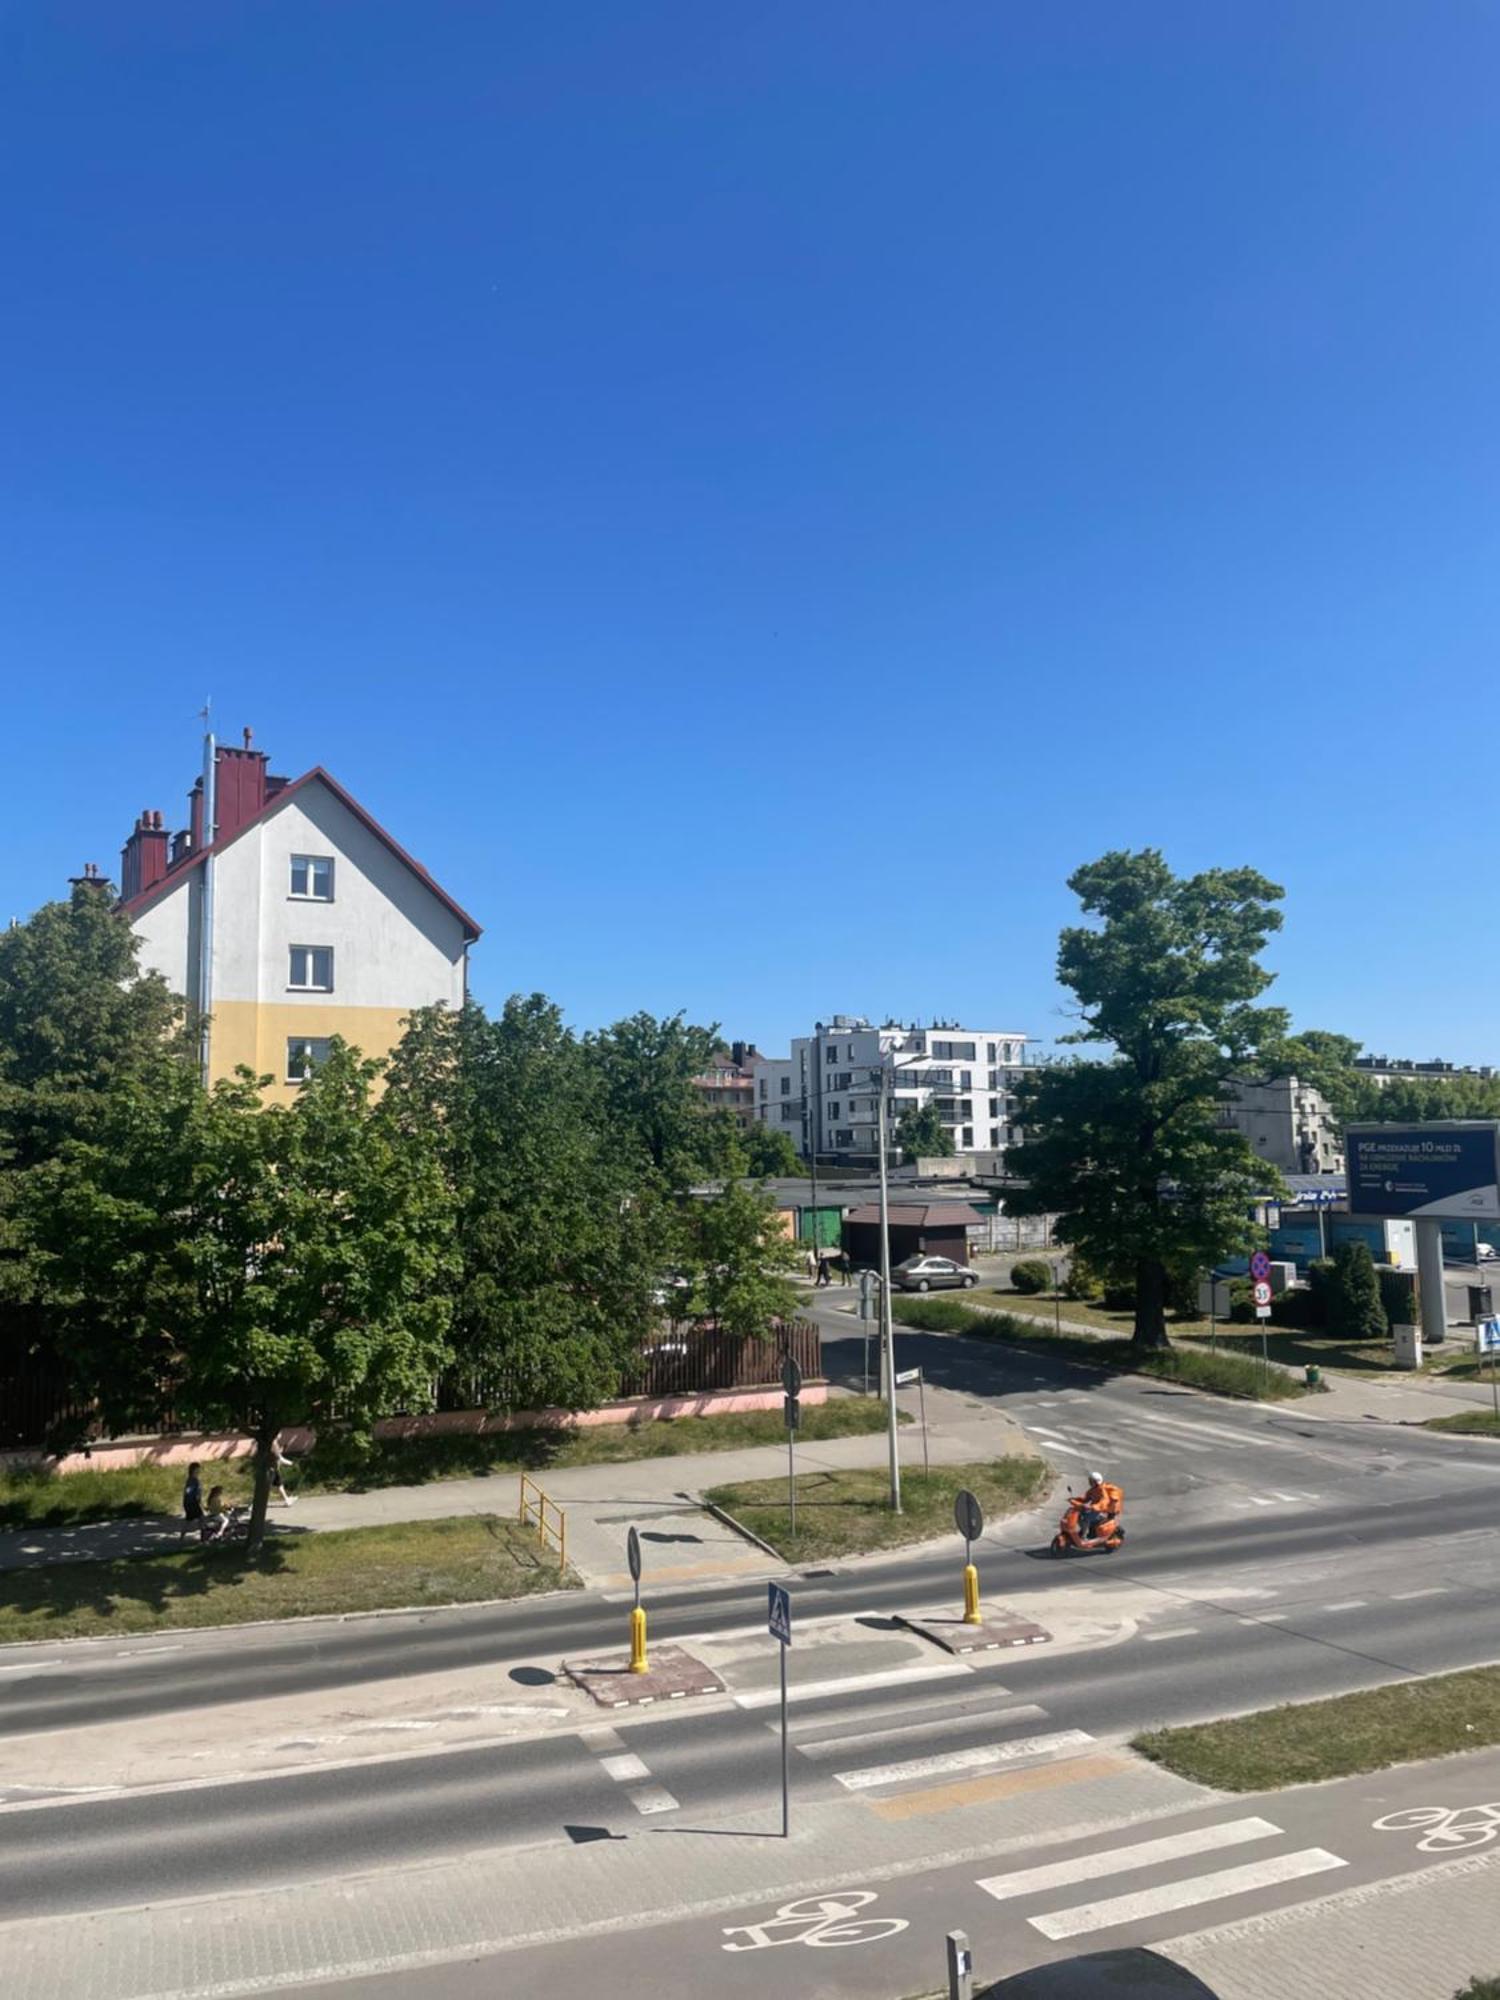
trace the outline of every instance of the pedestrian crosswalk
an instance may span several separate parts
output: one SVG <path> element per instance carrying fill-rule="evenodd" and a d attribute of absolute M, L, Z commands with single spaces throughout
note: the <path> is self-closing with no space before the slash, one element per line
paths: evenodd
<path fill-rule="evenodd" d="M 1043 1399 L 1018 1411 L 1021 1421 L 1047 1455 L 1078 1466 L 1104 1460 L 1113 1465 L 1143 1462 L 1155 1468 L 1177 1460 L 1204 1475 L 1212 1463 L 1247 1465 L 1258 1452 L 1294 1453 L 1305 1462 L 1305 1445 L 1298 1440 L 1274 1438 L 1263 1430 L 1238 1430 L 1206 1416 L 1181 1417 L 1156 1410 L 1143 1410 L 1116 1397 L 1105 1400 L 1079 1392 L 1068 1392 L 1060 1398 Z M 1273 1491 L 1273 1497 L 1258 1504 L 1299 1504 L 1319 1498 L 1314 1493 Z"/>
<path fill-rule="evenodd" d="M 1321 1847 L 1294 1848 L 1195 1872 L 1182 1873 L 1182 1865 L 1234 1849 L 1286 1838 L 1280 1825 L 1258 1816 L 1245 1816 L 1081 1852 L 1053 1861 L 979 1879 L 976 1886 L 996 1901 L 1009 1904 L 1033 1897 L 1046 1905 L 1026 1915 L 1028 1925 L 1053 1943 L 1117 1929 L 1156 1917 L 1283 1886 L 1346 1867 L 1345 1859 Z M 1052 1904 L 1057 1891 L 1084 1891 L 1123 1876 L 1153 1872 L 1160 1878 L 1117 1893 Z"/>

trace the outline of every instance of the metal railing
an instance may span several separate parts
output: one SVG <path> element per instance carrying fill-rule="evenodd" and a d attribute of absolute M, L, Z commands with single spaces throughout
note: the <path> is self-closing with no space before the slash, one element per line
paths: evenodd
<path fill-rule="evenodd" d="M 566 1569 L 567 1557 L 566 1514 L 529 1475 L 521 1474 L 518 1524 L 535 1526 L 544 1549 L 551 1545 L 557 1548 L 560 1568 Z"/>

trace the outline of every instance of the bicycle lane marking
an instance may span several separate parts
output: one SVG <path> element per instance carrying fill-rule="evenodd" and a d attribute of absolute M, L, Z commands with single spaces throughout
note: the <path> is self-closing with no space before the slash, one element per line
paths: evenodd
<path fill-rule="evenodd" d="M 878 1900 L 878 1892 L 869 1890 L 839 1890 L 780 1903 L 773 1915 L 748 1924 L 722 1927 L 726 1940 L 720 1948 L 727 1952 L 743 1952 L 796 1944 L 817 1948 L 843 1947 L 878 1942 L 895 1936 L 908 1929 L 908 1919 L 886 1916 L 861 1916 L 857 1914 Z"/>
<path fill-rule="evenodd" d="M 1374 1831 L 1422 1833 L 1416 1845 L 1421 1852 L 1446 1853 L 1470 1850 L 1488 1845 L 1500 1834 L 1500 1802 L 1488 1802 L 1465 1807 L 1424 1806 L 1398 1809 L 1372 1822 Z"/>

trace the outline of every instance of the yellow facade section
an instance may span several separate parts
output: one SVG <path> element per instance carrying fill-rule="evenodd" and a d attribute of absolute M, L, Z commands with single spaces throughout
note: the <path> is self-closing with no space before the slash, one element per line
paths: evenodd
<path fill-rule="evenodd" d="M 290 1103 L 297 1095 L 297 1085 L 286 1082 L 288 1040 L 292 1038 L 329 1038 L 337 1035 L 368 1057 L 386 1057 L 397 1047 L 411 1009 L 327 1005 L 296 1002 L 266 1004 L 224 1000 L 214 1008 L 210 1044 L 210 1080 L 230 1077 L 241 1064 L 257 1075 L 270 1075 L 273 1081 L 264 1094 L 265 1101 Z"/>

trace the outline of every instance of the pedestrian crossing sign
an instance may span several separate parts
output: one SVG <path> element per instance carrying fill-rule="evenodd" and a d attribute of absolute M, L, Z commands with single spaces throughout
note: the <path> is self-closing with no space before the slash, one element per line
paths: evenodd
<path fill-rule="evenodd" d="M 768 1626 L 769 1633 L 785 1647 L 792 1643 L 790 1593 L 782 1586 L 771 1581 L 769 1585 Z"/>

